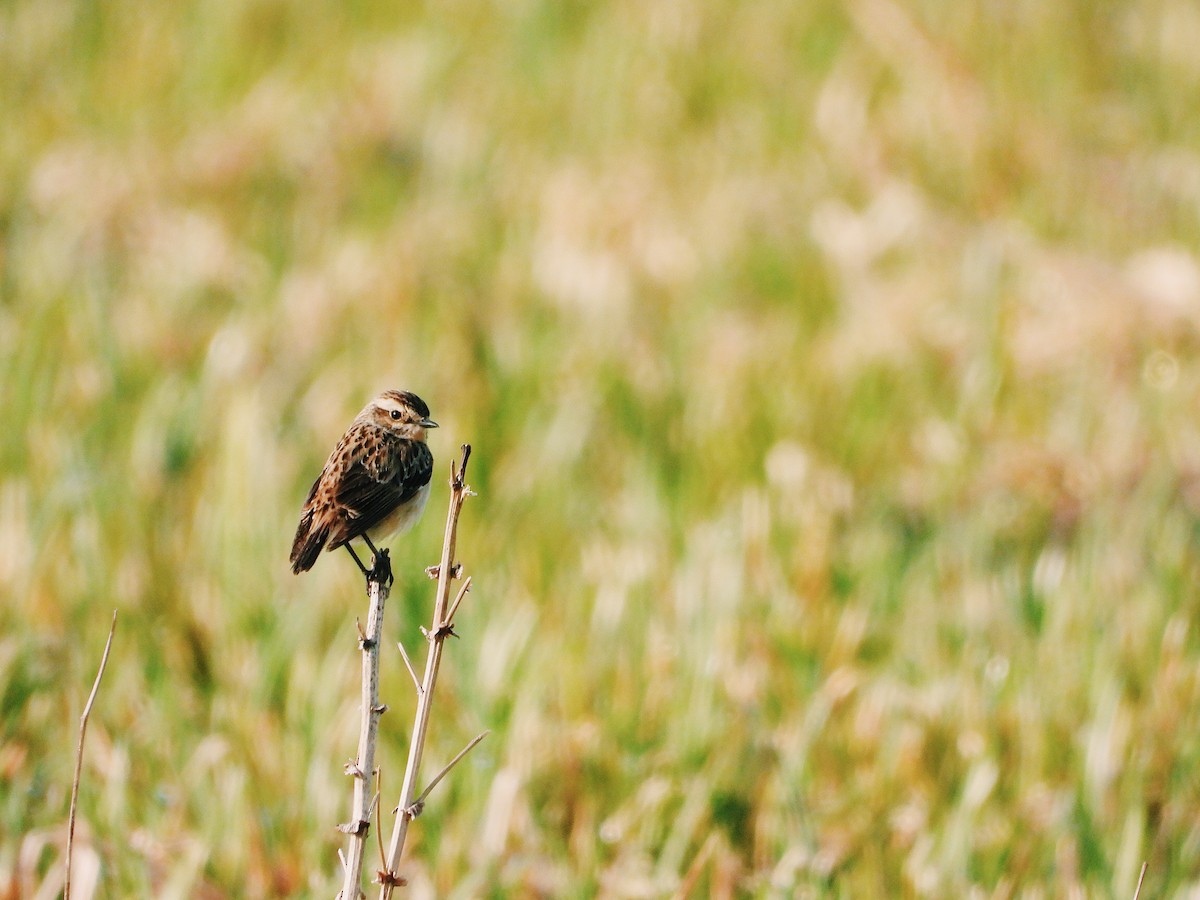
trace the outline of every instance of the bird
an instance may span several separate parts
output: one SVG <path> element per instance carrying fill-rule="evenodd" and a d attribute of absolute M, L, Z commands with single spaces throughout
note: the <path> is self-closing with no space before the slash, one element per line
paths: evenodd
<path fill-rule="evenodd" d="M 331 551 L 344 546 L 369 581 L 373 578 L 391 580 L 387 549 L 380 551 L 375 545 L 409 529 L 420 519 L 428 498 L 434 458 L 426 441 L 428 429 L 439 427 L 431 418 L 427 404 L 412 391 L 386 390 L 363 408 L 331 453 L 309 491 L 301 513 L 290 556 L 291 568 L 296 575 L 311 569 L 323 549 Z M 349 542 L 360 537 L 375 557 L 369 571 Z"/>

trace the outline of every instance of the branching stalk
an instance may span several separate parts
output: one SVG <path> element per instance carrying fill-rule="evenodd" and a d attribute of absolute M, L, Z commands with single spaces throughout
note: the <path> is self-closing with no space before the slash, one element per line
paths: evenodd
<path fill-rule="evenodd" d="M 384 609 L 390 590 L 387 577 L 369 578 L 367 584 L 369 608 L 366 632 L 359 629 L 359 643 L 362 653 L 362 700 L 357 760 L 348 763 L 345 770 L 354 780 L 351 820 L 338 828 L 350 837 L 344 860 L 343 885 L 338 897 L 342 900 L 357 900 L 361 895 L 361 875 L 370 824 L 372 798 L 377 796 L 372 784 L 375 776 L 374 762 L 379 720 L 386 707 L 379 703 L 379 654 Z"/>
<path fill-rule="evenodd" d="M 410 823 L 418 814 L 428 792 L 482 737 L 477 738 L 445 768 L 418 800 L 417 785 L 429 724 L 433 698 L 445 641 L 453 632 L 453 613 L 464 594 L 451 606 L 452 582 L 462 571 L 455 561 L 458 520 L 463 503 L 473 493 L 464 481 L 471 448 L 463 444 L 461 461 L 458 467 L 451 466 L 451 494 L 442 554 L 438 571 L 438 582 L 432 626 L 426 633 L 430 644 L 423 678 L 418 691 L 418 702 L 396 820 L 383 868 L 379 874 L 381 900 L 389 900 L 395 887 L 404 883 L 397 872 Z"/>

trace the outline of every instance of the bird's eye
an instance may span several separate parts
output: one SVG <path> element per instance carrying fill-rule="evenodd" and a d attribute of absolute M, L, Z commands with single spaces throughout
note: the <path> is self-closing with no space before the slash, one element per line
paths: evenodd
<path fill-rule="evenodd" d="M 401 417 L 401 412 L 394 409 L 390 411 L 390 415 L 393 420 L 399 420 Z"/>

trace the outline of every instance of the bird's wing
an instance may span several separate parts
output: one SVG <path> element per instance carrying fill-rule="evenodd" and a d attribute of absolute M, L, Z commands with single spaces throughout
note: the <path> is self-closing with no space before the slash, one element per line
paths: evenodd
<path fill-rule="evenodd" d="M 348 513 L 347 519 L 330 544 L 334 548 L 371 529 L 402 504 L 412 499 L 422 487 L 430 481 L 433 465 L 432 453 L 424 442 L 389 437 L 365 441 L 355 454 L 338 486 L 337 501 Z"/>

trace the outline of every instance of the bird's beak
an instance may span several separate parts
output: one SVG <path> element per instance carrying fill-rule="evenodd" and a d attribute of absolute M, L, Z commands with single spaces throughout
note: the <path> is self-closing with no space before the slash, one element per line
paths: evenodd
<path fill-rule="evenodd" d="M 419 423 L 422 427 L 427 428 L 435 428 L 439 427 L 436 422 L 428 418 L 423 418 Z"/>

